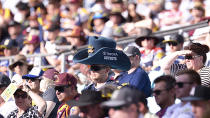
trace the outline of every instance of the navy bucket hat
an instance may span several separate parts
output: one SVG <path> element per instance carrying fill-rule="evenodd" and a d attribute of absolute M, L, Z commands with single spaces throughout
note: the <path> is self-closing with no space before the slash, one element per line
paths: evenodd
<path fill-rule="evenodd" d="M 103 37 L 102 37 L 93 36 L 89 38 L 88 47 L 89 48 L 80 51 L 75 54 L 73 60 L 76 63 L 80 63 L 84 64 L 91 65 L 97 64 L 106 65 L 112 68 L 113 69 L 117 69 L 121 70 L 126 71 L 130 69 L 131 64 L 129 59 L 123 51 L 117 50 L 116 47 L 116 43 L 114 40 Z"/>

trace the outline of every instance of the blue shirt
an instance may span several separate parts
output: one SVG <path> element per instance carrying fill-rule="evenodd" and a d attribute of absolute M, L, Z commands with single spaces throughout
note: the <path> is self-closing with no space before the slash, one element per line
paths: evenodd
<path fill-rule="evenodd" d="M 151 95 L 152 91 L 151 87 L 151 83 L 147 73 L 140 67 L 138 67 L 135 71 L 129 74 L 126 72 L 124 72 L 119 76 L 118 77 L 116 80 L 116 82 L 120 84 L 122 86 L 126 86 L 126 85 L 135 87 L 139 90 L 142 91 L 148 98 Z"/>

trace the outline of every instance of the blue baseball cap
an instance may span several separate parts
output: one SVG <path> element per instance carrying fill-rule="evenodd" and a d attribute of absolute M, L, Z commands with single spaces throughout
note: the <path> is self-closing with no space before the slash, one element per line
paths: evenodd
<path fill-rule="evenodd" d="M 29 74 L 24 75 L 23 74 L 22 79 L 40 79 L 40 78 L 43 74 L 44 72 L 41 68 L 37 67 L 36 67 L 32 68 L 32 69 L 29 73 Z"/>

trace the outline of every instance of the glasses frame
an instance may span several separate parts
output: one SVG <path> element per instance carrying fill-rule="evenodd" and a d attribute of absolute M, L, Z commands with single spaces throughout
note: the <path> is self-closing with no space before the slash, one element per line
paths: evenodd
<path fill-rule="evenodd" d="M 190 60 L 194 60 L 196 58 L 202 56 L 200 55 L 194 55 L 196 56 L 189 55 L 185 55 L 184 58 Z"/>
<path fill-rule="evenodd" d="M 55 91 L 57 91 L 61 93 L 63 93 L 65 90 L 65 88 L 71 87 L 67 85 L 65 86 L 55 86 L 54 90 L 55 88 Z"/>
<path fill-rule="evenodd" d="M 193 84 L 193 82 L 176 82 L 175 85 L 176 86 L 179 88 L 183 88 L 184 86 L 184 84 Z"/>
<path fill-rule="evenodd" d="M 161 90 L 153 90 L 152 93 L 158 96 L 164 91 L 168 91 L 170 89 L 163 89 Z"/>
<path fill-rule="evenodd" d="M 178 44 L 177 42 L 168 42 L 169 47 L 170 45 L 175 46 L 179 45 Z"/>
<path fill-rule="evenodd" d="M 98 66 L 100 65 L 90 65 L 89 70 L 92 71 L 97 72 L 102 70 L 106 68 L 108 66 L 102 65 Z"/>

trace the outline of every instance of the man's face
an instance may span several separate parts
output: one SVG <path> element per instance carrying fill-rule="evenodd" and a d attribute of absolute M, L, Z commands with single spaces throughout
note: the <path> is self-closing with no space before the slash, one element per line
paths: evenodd
<path fill-rule="evenodd" d="M 182 49 L 183 45 L 182 43 L 170 42 L 168 43 L 169 47 L 169 52 L 173 52 L 178 51 Z"/>
<path fill-rule="evenodd" d="M 192 110 L 194 114 L 195 118 L 202 118 L 204 114 L 206 111 L 207 107 L 210 108 L 210 101 L 193 101 L 191 102 L 192 106 Z"/>
<path fill-rule="evenodd" d="M 27 85 L 34 91 L 39 91 L 40 85 L 40 80 L 38 79 L 26 79 L 26 80 L 28 84 Z"/>
<path fill-rule="evenodd" d="M 57 86 L 55 87 L 56 95 L 57 97 L 60 102 L 66 102 L 68 100 L 70 100 L 68 99 L 72 97 L 72 87 L 68 86 Z"/>
<path fill-rule="evenodd" d="M 174 93 L 171 93 L 172 91 L 167 90 L 166 85 L 167 84 L 163 81 L 159 81 L 161 82 L 155 83 L 155 85 L 154 90 L 152 91 L 154 91 L 153 94 L 155 98 L 156 102 L 160 107 L 165 106 L 165 104 L 169 103 L 166 101 L 170 101 L 170 99 L 174 99 L 171 97 L 174 97 Z"/>
<path fill-rule="evenodd" d="M 91 80 L 95 83 L 102 83 L 106 82 L 108 76 L 109 68 L 107 66 L 101 65 L 91 65 L 90 70 L 90 76 Z"/>
<path fill-rule="evenodd" d="M 176 93 L 176 97 L 179 98 L 185 97 L 189 96 L 190 91 L 193 86 L 193 82 L 192 81 L 187 74 L 181 74 L 183 75 L 176 76 L 176 87 L 175 85 Z"/>

